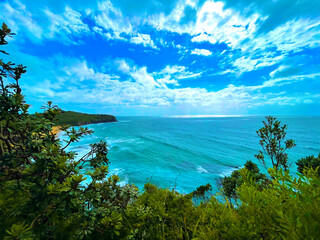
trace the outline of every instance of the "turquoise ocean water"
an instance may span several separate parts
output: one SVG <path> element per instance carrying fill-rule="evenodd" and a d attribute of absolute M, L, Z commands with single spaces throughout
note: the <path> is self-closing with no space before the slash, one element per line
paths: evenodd
<path fill-rule="evenodd" d="M 228 175 L 234 170 L 243 166 L 247 160 L 252 160 L 260 166 L 254 156 L 260 150 L 259 141 L 256 132 L 262 125 L 263 116 L 256 117 L 230 117 L 208 118 L 176 118 L 154 117 L 117 117 L 118 122 L 87 125 L 90 129 L 94 129 L 94 134 L 83 138 L 80 142 L 72 144 L 68 149 L 76 152 L 81 156 L 87 152 L 91 143 L 97 142 L 101 139 L 106 140 L 109 146 L 110 174 L 118 174 L 121 180 L 121 184 L 133 183 L 142 189 L 145 183 L 150 182 L 165 188 L 174 188 L 183 194 L 195 190 L 198 186 L 209 183 L 213 186 L 213 192 L 217 192 L 217 181 L 222 177 Z M 277 118 L 288 125 L 287 137 L 295 140 L 298 145 L 289 151 L 289 160 L 292 164 L 291 172 L 296 172 L 295 161 L 304 156 L 320 153 L 320 117 L 285 116 Z M 61 139 L 66 138 L 62 134 Z"/>

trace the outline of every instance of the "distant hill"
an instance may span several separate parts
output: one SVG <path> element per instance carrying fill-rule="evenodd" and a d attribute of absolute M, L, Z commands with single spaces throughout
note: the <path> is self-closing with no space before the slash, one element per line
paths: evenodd
<path fill-rule="evenodd" d="M 62 111 L 55 122 L 56 125 L 60 125 L 67 124 L 72 126 L 76 126 L 89 124 L 100 123 L 113 122 L 117 122 L 117 121 L 116 117 L 112 115 L 100 114 L 88 114 L 71 111 Z"/>

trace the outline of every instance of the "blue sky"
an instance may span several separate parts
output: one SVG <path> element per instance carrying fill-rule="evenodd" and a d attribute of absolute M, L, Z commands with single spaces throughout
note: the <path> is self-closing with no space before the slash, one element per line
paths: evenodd
<path fill-rule="evenodd" d="M 168 0 L 161 1 L 147 0 L 55 1 L 34 0 L 30 1 L 0 1 L 0 21 L 5 23 L 17 34 L 5 48 L 11 55 L 4 59 L 27 65 L 27 72 L 21 81 L 28 103 L 32 104 L 32 111 L 39 111 L 41 105 L 50 100 L 64 109 L 93 113 L 107 113 L 117 115 L 226 115 L 285 114 L 320 115 L 320 0 L 246 0 L 242 1 Z"/>

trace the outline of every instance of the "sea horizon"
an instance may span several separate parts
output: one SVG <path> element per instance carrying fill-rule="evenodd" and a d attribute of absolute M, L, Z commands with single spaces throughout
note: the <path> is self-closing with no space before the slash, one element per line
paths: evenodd
<path fill-rule="evenodd" d="M 83 111 L 82 113 L 93 114 L 113 115 L 113 116 L 122 118 L 123 117 L 149 117 L 170 118 L 218 118 L 239 117 L 264 117 L 264 118 L 268 116 L 281 117 L 320 117 L 320 114 L 237 114 L 233 115 L 219 114 L 199 114 L 191 115 L 193 114 L 171 115 L 118 115 L 114 113 L 95 113 L 87 112 Z"/>

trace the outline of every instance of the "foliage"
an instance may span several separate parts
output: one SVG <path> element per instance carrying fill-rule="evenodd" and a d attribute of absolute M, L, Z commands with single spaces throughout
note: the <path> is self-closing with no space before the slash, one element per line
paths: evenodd
<path fill-rule="evenodd" d="M 260 171 L 257 165 L 251 161 L 247 161 L 244 168 L 239 170 L 233 171 L 231 175 L 232 176 L 228 176 L 224 177 L 221 183 L 222 187 L 222 192 L 228 199 L 231 204 L 231 199 L 234 199 L 236 202 L 238 197 L 237 194 L 237 188 L 243 183 L 242 174 L 240 174 L 244 171 L 248 171 L 253 181 L 261 187 L 266 187 L 269 183 L 269 181 L 265 174 L 260 173 Z"/>
<path fill-rule="evenodd" d="M 195 197 L 204 197 L 205 195 L 208 191 L 212 191 L 212 187 L 209 183 L 205 185 L 203 185 L 199 187 L 194 191 L 192 193 L 194 198 Z"/>
<path fill-rule="evenodd" d="M 262 237 L 266 239 L 317 239 L 320 220 L 320 212 L 319 208 L 320 198 L 320 180 L 315 169 L 304 169 L 304 175 L 299 175 L 299 178 L 294 178 L 289 175 L 288 171 L 278 170 L 274 169 L 268 170 L 273 178 L 270 188 L 259 189 L 259 186 L 251 182 L 249 177 L 238 189 L 240 198 L 242 203 L 239 209 L 239 214 L 246 216 L 246 221 L 251 224 L 247 225 L 249 231 L 256 237 Z"/>
<path fill-rule="evenodd" d="M 61 111 L 61 112 L 54 121 L 55 124 L 61 126 L 65 124 L 73 126 L 77 126 L 82 125 L 97 123 L 113 122 L 117 122 L 116 118 L 112 115 L 100 114 L 89 114 L 81 113 L 70 111 Z"/>
<path fill-rule="evenodd" d="M 264 152 L 260 151 L 259 154 L 255 155 L 256 157 L 265 168 L 267 168 L 264 153 L 271 158 L 272 167 L 277 170 L 282 167 L 286 170 L 289 168 L 288 161 L 288 156 L 285 151 L 295 146 L 295 142 L 291 139 L 285 140 L 286 134 L 287 125 L 281 125 L 281 122 L 274 117 L 268 116 L 265 121 L 263 121 L 264 126 L 257 131 L 257 133 L 260 138 L 260 144 L 262 147 Z M 270 181 L 265 174 L 260 173 L 258 166 L 251 161 L 247 161 L 244 169 L 237 170 L 232 172 L 231 176 L 224 177 L 221 183 L 222 187 L 222 192 L 228 199 L 231 204 L 233 198 L 237 204 L 237 188 L 239 188 L 243 182 L 242 177 L 242 171 L 248 170 L 250 174 L 253 181 L 259 185 L 260 189 L 263 188 L 268 187 Z M 283 146 L 283 140 L 285 146 Z"/>
<path fill-rule="evenodd" d="M 29 105 L 24 102 L 19 83 L 20 76 L 26 72 L 25 67 L 1 60 L 0 79 L 1 86 L 0 93 L 0 189 L 0 238 L 11 237 L 17 239 L 30 237 L 40 239 L 67 239 L 72 238 L 81 239 L 97 235 L 113 236 L 117 234 L 117 225 L 112 225 L 117 212 L 123 211 L 128 203 L 138 195 L 136 187 L 128 185 L 124 187 L 119 187 L 119 177 L 110 175 L 107 179 L 108 169 L 107 146 L 105 142 L 96 143 L 91 145 L 91 150 L 84 156 L 77 158 L 75 153 L 65 151 L 66 147 L 85 135 L 93 133 L 89 129 L 81 127 L 77 130 L 66 126 L 63 129 L 68 137 L 64 144 L 58 141 L 52 132 L 53 122 L 61 110 L 50 102 L 44 108 L 44 113 L 32 115 L 28 114 Z M 1 44 L 6 44 L 5 37 L 12 35 L 4 23 L 0 32 Z M 110 218 L 112 231 L 102 225 Z M 90 177 L 89 181 L 85 176 Z"/>
<path fill-rule="evenodd" d="M 304 168 L 303 173 L 294 178 L 280 168 L 269 169 L 273 180 L 266 180 L 266 176 L 260 173 L 258 167 L 252 162 L 247 162 L 244 168 L 237 171 L 231 176 L 230 193 L 238 198 L 241 204 L 235 208 L 227 201 L 223 203 L 213 196 L 209 198 L 207 194 L 211 189 L 211 184 L 201 186 L 189 194 L 180 194 L 173 190 L 162 189 L 150 184 L 146 184 L 142 193 L 133 185 L 120 186 L 118 176 L 108 174 L 107 146 L 105 142 L 92 144 L 91 149 L 85 156 L 79 156 L 66 150 L 68 145 L 93 131 L 81 127 L 77 130 L 73 128 L 62 127 L 69 139 L 62 143 L 57 140 L 52 132 L 55 119 L 62 110 L 50 102 L 46 105 L 42 114 L 30 115 L 19 85 L 19 79 L 25 71 L 25 67 L 11 63 L 4 63 L 1 59 L 0 80 L 0 147 L 0 239 L 318 239 L 320 218 L 320 179 L 318 174 L 319 168 Z M 6 44 L 5 37 L 13 35 L 4 24 L 0 32 L 0 44 Z M 194 198 L 204 198 L 199 204 L 194 204 Z"/>
<path fill-rule="evenodd" d="M 223 204 L 213 197 L 208 201 L 195 206 L 192 202 L 192 194 L 182 195 L 172 191 L 161 189 L 149 184 L 145 185 L 145 191 L 125 212 L 127 223 L 125 228 L 133 228 L 133 239 L 317 239 L 320 219 L 320 180 L 315 169 L 306 169 L 304 175 L 297 178 L 290 177 L 289 173 L 281 170 L 270 169 L 270 173 L 273 179 L 268 188 L 260 188 L 260 184 L 253 181 L 251 172 L 245 168 L 241 173 L 242 183 L 238 190 L 238 196 L 241 203 L 237 208 L 232 208 L 228 202 Z"/>
<path fill-rule="evenodd" d="M 306 168 L 310 168 L 317 169 L 315 168 L 320 167 L 320 152 L 318 156 L 318 157 L 313 156 L 315 155 L 307 156 L 304 158 L 299 159 L 296 164 L 298 167 L 297 169 L 299 173 L 303 174 L 304 169 Z M 320 175 L 320 171 L 318 171 L 319 176 Z"/>
<path fill-rule="evenodd" d="M 281 122 L 274 117 L 268 116 L 265 121 L 263 121 L 264 126 L 256 132 L 261 139 L 260 144 L 263 150 L 258 153 L 260 154 L 255 155 L 256 157 L 265 168 L 267 168 L 267 165 L 265 161 L 265 154 L 271 159 L 272 167 L 277 170 L 282 166 L 284 170 L 288 170 L 289 167 L 288 162 L 288 155 L 285 151 L 295 146 L 294 140 L 290 139 L 285 140 L 286 136 L 285 130 L 287 129 L 287 125 L 281 125 Z"/>
<path fill-rule="evenodd" d="M 208 183 L 208 184 L 200 186 L 196 190 L 192 192 L 192 196 L 193 196 L 195 202 L 198 201 L 208 201 L 212 195 L 211 190 L 212 192 L 212 188 L 211 184 Z"/>

